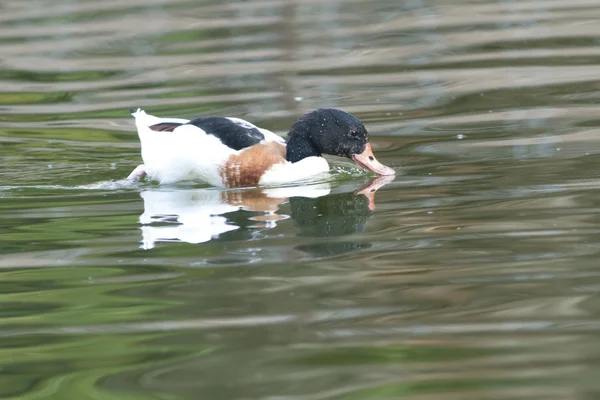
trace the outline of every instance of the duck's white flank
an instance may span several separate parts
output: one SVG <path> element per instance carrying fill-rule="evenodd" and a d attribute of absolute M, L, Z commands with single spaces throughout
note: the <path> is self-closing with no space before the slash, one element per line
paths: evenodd
<path fill-rule="evenodd" d="M 145 167 L 145 171 L 149 178 L 164 184 L 190 180 L 200 180 L 215 186 L 223 186 L 218 168 L 235 151 L 221 143 L 219 139 L 212 135 L 207 134 L 201 129 L 193 125 L 182 125 L 169 132 L 152 131 L 149 127 L 156 124 L 172 122 L 186 124 L 189 120 L 174 118 L 159 118 L 148 114 L 139 108 L 133 115 L 135 119 L 137 129 L 141 144 L 141 153 Z"/>
<path fill-rule="evenodd" d="M 294 163 L 287 162 L 280 164 L 275 164 L 264 173 L 259 182 L 260 186 L 269 186 L 280 185 L 292 182 L 301 182 L 315 179 L 321 176 L 325 177 L 329 171 L 329 163 L 322 157 L 308 157 Z"/>

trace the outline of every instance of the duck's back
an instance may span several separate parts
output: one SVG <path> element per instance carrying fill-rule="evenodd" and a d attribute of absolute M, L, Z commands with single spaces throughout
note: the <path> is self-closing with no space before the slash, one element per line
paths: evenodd
<path fill-rule="evenodd" d="M 206 133 L 215 136 L 224 145 L 234 150 L 241 150 L 265 141 L 265 135 L 255 126 L 242 120 L 246 124 L 243 124 L 226 117 L 200 117 L 188 122 L 189 125 L 194 125 Z"/>

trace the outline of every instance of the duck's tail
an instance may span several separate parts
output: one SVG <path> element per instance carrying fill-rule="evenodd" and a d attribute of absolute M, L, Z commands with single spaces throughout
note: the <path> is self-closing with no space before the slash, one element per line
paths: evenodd
<path fill-rule="evenodd" d="M 184 124 L 190 121 L 189 120 L 177 118 L 162 118 L 158 117 L 148 114 L 140 108 L 135 109 L 130 109 L 131 115 L 135 118 L 135 122 L 138 130 L 142 127 L 147 127 L 158 124 L 163 123 L 179 123 Z"/>

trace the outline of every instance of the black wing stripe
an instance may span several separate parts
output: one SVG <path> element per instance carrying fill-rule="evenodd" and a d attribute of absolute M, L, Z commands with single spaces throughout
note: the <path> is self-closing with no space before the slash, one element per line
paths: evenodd
<path fill-rule="evenodd" d="M 184 124 L 180 123 L 177 123 L 165 122 L 164 123 L 160 123 L 150 126 L 149 128 L 154 131 L 163 132 L 173 132 L 174 129 Z"/>
<path fill-rule="evenodd" d="M 188 124 L 194 125 L 203 130 L 203 131 L 216 137 L 225 145 L 235 150 L 240 150 L 259 143 L 264 140 L 264 136 L 257 128 L 253 127 L 242 126 L 226 118 L 220 117 L 200 117 L 189 122 Z"/>

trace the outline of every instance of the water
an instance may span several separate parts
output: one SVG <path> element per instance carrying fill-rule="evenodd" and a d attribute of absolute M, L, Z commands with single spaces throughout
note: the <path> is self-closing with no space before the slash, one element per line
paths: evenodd
<path fill-rule="evenodd" d="M 14 399 L 303 399 L 592 399 L 600 397 L 600 304 L 599 133 L 600 72 L 598 57 L 600 7 L 595 0 L 556 1 L 412 0 L 336 1 L 144 1 L 4 0 L 0 5 L 0 398 Z M 401 172 L 393 181 L 374 181 L 343 160 L 333 160 L 337 178 L 328 183 L 275 191 L 253 189 L 224 191 L 199 185 L 124 184 L 121 180 L 140 162 L 139 145 L 128 109 L 140 106 L 155 114 L 190 118 L 205 114 L 238 116 L 282 134 L 306 111 L 325 106 L 346 109 L 366 122 L 378 159 Z"/>

